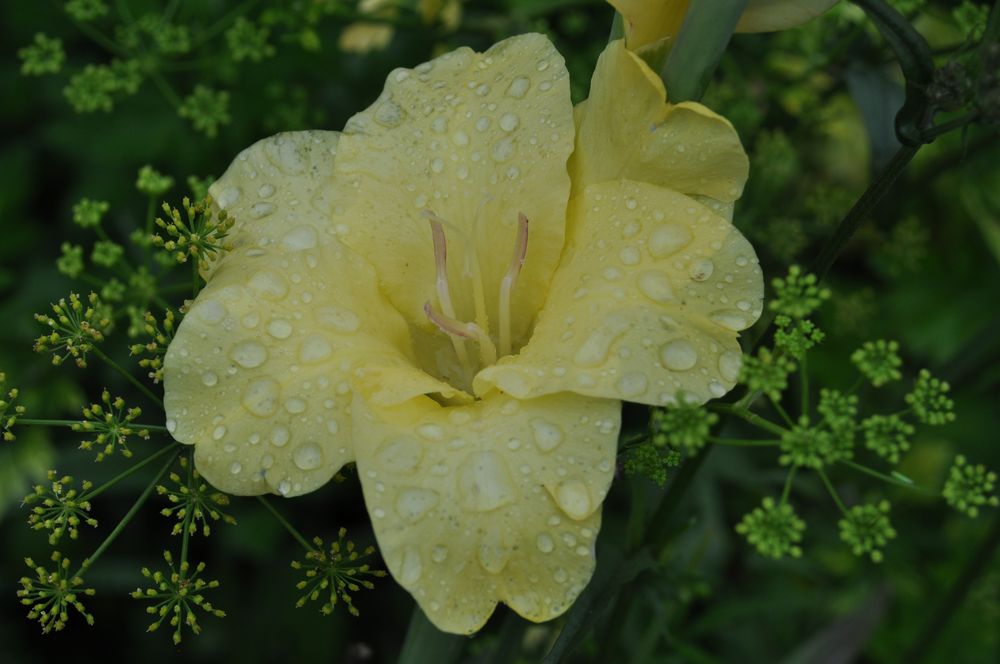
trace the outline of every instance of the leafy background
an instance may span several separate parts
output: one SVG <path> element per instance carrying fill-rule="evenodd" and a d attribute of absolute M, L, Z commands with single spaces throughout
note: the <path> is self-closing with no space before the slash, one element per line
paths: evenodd
<path fill-rule="evenodd" d="M 0 3 L 0 88 L 8 92 L 0 109 L 0 364 L 32 417 L 73 418 L 106 387 L 130 395 L 130 386 L 95 362 L 88 371 L 53 366 L 30 350 L 40 328 L 31 316 L 71 290 L 89 289 L 55 269 L 63 241 L 90 247 L 94 237 L 72 221 L 72 206 L 83 197 L 110 202 L 103 228 L 126 246 L 130 233 L 146 224 L 150 199 L 135 189 L 136 171 L 148 163 L 177 181 L 165 198 L 177 205 L 189 177 L 217 177 L 240 149 L 277 131 L 338 127 L 377 97 L 386 74 L 462 44 L 482 50 L 505 36 L 535 29 L 551 34 L 570 65 L 576 101 L 585 97 L 590 72 L 607 37 L 613 10 L 597 0 L 490 0 L 465 2 L 458 25 L 425 21 L 408 1 L 373 19 L 394 26 L 390 43 L 365 54 L 345 52 L 338 43 L 345 29 L 363 19 L 355 3 L 327 0 L 257 2 L 120 0 L 93 21 L 77 21 L 61 1 Z M 785 476 L 772 450 L 718 448 L 709 455 L 673 522 L 655 525 L 677 532 L 664 558 L 605 613 L 571 658 L 575 661 L 924 661 L 979 662 L 1000 659 L 1000 517 L 994 508 L 971 520 L 916 492 L 834 476 L 844 501 L 889 497 L 896 532 L 880 565 L 855 555 L 837 538 L 836 510 L 817 481 L 796 484 L 796 510 L 809 524 L 801 558 L 774 562 L 760 557 L 732 529 L 765 496 L 780 491 Z M 924 149 L 841 256 L 826 282 L 834 293 L 817 318 L 828 337 L 808 360 L 813 385 L 845 388 L 856 379 L 847 357 L 866 339 L 899 339 L 909 378 L 922 366 L 951 382 L 958 420 L 943 427 L 920 429 L 898 469 L 921 484 L 939 488 L 957 451 L 994 468 L 1000 467 L 997 439 L 1000 374 L 1000 157 L 994 128 L 975 126 L 946 135 Z M 296 573 L 288 565 L 303 551 L 255 501 L 235 499 L 230 508 L 239 526 L 218 525 L 211 539 L 193 538 L 193 554 L 222 585 L 211 597 L 229 616 L 201 620 L 205 632 L 174 647 L 166 634 L 146 634 L 149 619 L 127 594 L 141 584 L 140 567 L 160 563 L 160 550 L 176 545 L 156 497 L 86 578 L 99 593 L 86 603 L 97 620 L 92 628 L 73 618 L 65 631 L 43 637 L 14 597 L 24 555 L 47 558 L 45 535 L 25 528 L 21 499 L 50 466 L 77 477 L 106 479 L 125 466 L 120 455 L 95 466 L 68 429 L 19 428 L 16 443 L 0 443 L 0 639 L 6 662 L 48 661 L 71 648 L 73 660 L 393 661 L 402 642 L 414 603 L 388 578 L 355 597 L 359 619 L 338 608 L 329 618 L 308 607 L 294 610 Z M 733 121 L 751 157 L 751 179 L 734 218 L 758 249 L 767 276 L 781 275 L 792 262 L 807 264 L 897 145 L 892 120 L 904 94 L 891 52 L 856 7 L 843 3 L 822 19 L 783 34 L 735 36 L 704 101 Z M 302 533 L 331 537 L 344 525 L 360 545 L 373 541 L 357 482 L 351 478 L 280 506 Z M 988 3 L 903 0 L 895 3 L 929 40 L 940 64 L 963 60 Z M 76 113 L 65 91 L 88 65 L 108 65 L 114 57 L 136 61 L 143 74 L 134 94 L 114 89 L 111 109 Z M 639 476 L 620 478 L 607 502 L 602 554 L 663 489 Z M 522 629 L 502 610 L 466 649 L 467 659 L 490 662 L 502 630 L 522 637 L 522 661 L 536 661 L 554 639 L 559 624 Z M 129 506 L 145 480 L 127 480 L 94 504 L 101 527 L 62 547 L 75 560 L 86 555 Z M 196 124 L 212 112 L 182 118 L 178 105 L 200 85 L 228 93 L 227 119 L 212 137 Z M 55 75 L 24 76 L 18 53 L 40 32 L 62 41 L 66 61 Z M 266 43 L 241 54 L 225 35 L 241 19 L 268 34 Z M 863 390 L 862 407 L 877 412 L 898 409 L 903 387 Z M 123 313 L 109 347 L 126 364 L 129 317 Z M 132 47 L 117 56 L 91 34 L 96 30 Z M 648 411 L 627 408 L 627 429 L 643 429 Z M 162 439 L 132 444 L 139 457 Z M 94 90 L 78 85 L 84 99 L 96 99 Z M 952 606 L 949 593 L 968 587 Z"/>

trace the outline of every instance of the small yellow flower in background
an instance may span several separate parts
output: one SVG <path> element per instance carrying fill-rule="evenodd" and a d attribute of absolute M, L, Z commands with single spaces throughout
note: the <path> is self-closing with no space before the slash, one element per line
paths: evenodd
<path fill-rule="evenodd" d="M 342 32 L 339 41 L 340 49 L 347 52 L 364 54 L 387 48 L 396 30 L 390 22 L 382 23 L 360 21 L 346 26 Z M 449 32 L 457 28 L 461 20 L 461 0 L 417 0 L 416 11 L 426 25 L 438 23 Z M 358 6 L 359 13 L 369 16 L 387 19 L 395 18 L 398 14 L 399 4 L 398 0 L 361 0 Z"/>
<path fill-rule="evenodd" d="M 623 15 L 626 38 L 630 49 L 637 50 L 665 38 L 675 37 L 680 29 L 691 0 L 608 0 Z M 804 23 L 820 15 L 834 5 L 839 0 L 749 0 L 736 28 L 736 32 L 766 32 L 787 29 Z"/>
<path fill-rule="evenodd" d="M 380 99 L 350 120 L 343 133 L 315 131 L 280 134 L 245 149 L 211 190 L 213 200 L 235 220 L 228 253 L 203 268 L 206 284 L 179 328 L 163 363 L 167 427 L 177 440 L 194 445 L 197 468 L 214 486 L 233 494 L 301 495 L 324 485 L 344 464 L 355 461 L 367 506 L 387 568 L 441 630 L 463 634 L 478 631 L 501 600 L 530 621 L 549 620 L 569 608 L 591 577 L 601 508 L 614 473 L 622 400 L 655 405 L 720 397 L 735 385 L 741 358 L 737 335 L 760 316 L 764 284 L 754 251 L 729 220 L 747 175 L 747 158 L 730 123 L 696 103 L 668 105 L 660 79 L 618 40 L 607 47 L 594 74 L 591 99 L 573 110 L 564 60 L 543 35 L 524 35 L 503 41 L 483 54 L 462 48 L 417 67 L 392 71 Z"/>

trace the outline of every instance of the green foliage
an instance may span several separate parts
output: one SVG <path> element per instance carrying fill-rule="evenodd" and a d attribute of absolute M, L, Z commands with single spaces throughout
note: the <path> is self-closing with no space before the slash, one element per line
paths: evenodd
<path fill-rule="evenodd" d="M 50 530 L 48 541 L 51 546 L 57 545 L 63 534 L 69 534 L 70 538 L 76 540 L 79 535 L 79 527 L 82 523 L 92 527 L 97 527 L 97 520 L 90 515 L 91 504 L 87 496 L 93 485 L 88 481 L 82 482 L 80 489 L 72 488 L 73 478 L 69 476 L 59 477 L 55 470 L 49 470 L 47 475 L 48 483 L 36 485 L 33 492 L 25 497 L 23 503 L 31 508 L 27 521 L 32 530 Z"/>
<path fill-rule="evenodd" d="M 81 442 L 80 449 L 87 451 L 96 450 L 95 462 L 99 462 L 119 449 L 123 457 L 129 458 L 133 455 L 128 446 L 128 439 L 133 436 L 143 439 L 150 438 L 148 430 L 134 427 L 132 423 L 142 414 L 138 407 L 126 408 L 125 400 L 121 397 L 112 398 L 107 389 L 102 392 L 101 403 L 95 403 L 83 408 L 84 420 L 72 426 L 73 431 L 85 433 L 94 437 Z"/>
<path fill-rule="evenodd" d="M 943 495 L 948 504 L 957 510 L 973 518 L 978 516 L 980 508 L 985 506 L 994 507 L 1000 506 L 1000 499 L 995 495 L 990 495 L 993 491 L 997 481 L 997 473 L 988 470 L 983 464 L 975 465 L 968 463 L 964 455 L 957 455 L 951 468 L 943 491 Z"/>
<path fill-rule="evenodd" d="M 673 406 L 653 409 L 651 413 L 650 426 L 653 444 L 659 447 L 667 446 L 693 454 L 706 444 L 712 427 L 718 422 L 718 416 L 699 406 L 678 404 Z"/>
<path fill-rule="evenodd" d="M 867 448 L 873 451 L 891 463 L 898 463 L 901 453 L 910 449 L 910 438 L 915 431 L 914 427 L 903 420 L 901 416 L 895 415 L 873 415 L 863 420 L 861 426 Z"/>
<path fill-rule="evenodd" d="M 303 561 L 294 561 L 290 564 L 294 570 L 304 570 L 306 578 L 295 585 L 297 589 L 306 593 L 296 601 L 296 608 L 301 608 L 309 601 L 325 600 L 319 609 L 324 614 L 331 614 L 339 601 L 343 602 L 351 614 L 357 616 L 358 611 L 352 602 L 352 594 L 362 588 L 373 589 L 374 585 L 369 578 L 381 578 L 386 576 L 386 571 L 374 569 L 364 560 L 374 554 L 375 550 L 371 545 L 360 552 L 352 540 L 346 540 L 346 528 L 341 528 L 338 532 L 337 540 L 331 543 L 328 553 L 323 538 L 315 537 L 312 542 L 314 547 L 307 552 Z"/>
<path fill-rule="evenodd" d="M 83 198 L 73 206 L 73 221 L 80 226 L 84 228 L 95 228 L 100 226 L 102 218 L 110 210 L 110 204 L 105 201 L 97 201 L 86 198 Z"/>
<path fill-rule="evenodd" d="M 62 40 L 49 37 L 42 33 L 37 33 L 32 44 L 24 47 L 18 51 L 18 57 L 22 60 L 21 73 L 26 76 L 39 76 L 58 73 L 61 69 L 65 60 L 65 54 L 63 47 Z"/>
<path fill-rule="evenodd" d="M 803 554 L 799 544 L 802 540 L 802 534 L 806 528 L 806 523 L 796 515 L 791 505 L 784 502 L 778 503 L 768 496 L 760 505 L 747 514 L 735 528 L 761 555 L 776 560 L 789 556 L 797 558 Z"/>
<path fill-rule="evenodd" d="M 67 0 L 64 7 L 66 12 L 73 18 L 79 21 L 91 21 L 104 16 L 108 13 L 108 8 L 103 0 Z"/>
<path fill-rule="evenodd" d="M 757 356 L 744 356 L 738 381 L 754 391 L 759 391 L 775 401 L 780 400 L 780 395 L 788 386 L 788 375 L 796 369 L 795 363 L 781 354 L 774 353 L 764 346 L 758 350 Z"/>
<path fill-rule="evenodd" d="M 229 505 L 229 497 L 225 494 L 215 490 L 207 484 L 186 457 L 181 457 L 179 462 L 185 475 L 184 479 L 177 473 L 172 473 L 168 476 L 177 488 L 169 488 L 163 485 L 157 485 L 156 490 L 159 495 L 164 496 L 171 503 L 170 507 L 164 508 L 159 512 L 164 516 L 176 518 L 179 522 L 174 524 L 171 534 L 196 534 L 200 530 L 206 538 L 211 534 L 211 522 L 220 520 L 235 526 L 236 520 L 221 509 Z"/>
<path fill-rule="evenodd" d="M 173 558 L 169 551 L 164 551 L 163 555 L 168 567 L 168 572 L 153 571 L 145 567 L 141 570 L 142 576 L 152 585 L 146 589 L 138 588 L 131 593 L 131 598 L 153 602 L 145 611 L 156 618 L 147 628 L 150 632 L 158 630 L 165 621 L 173 628 L 172 641 L 176 645 L 181 643 L 185 625 L 195 635 L 200 634 L 202 628 L 198 622 L 198 611 L 220 618 L 225 617 L 226 613 L 214 607 L 203 595 L 204 591 L 216 589 L 221 585 L 216 580 L 206 581 L 201 575 L 206 567 L 204 563 L 199 563 L 193 567 L 186 560 L 175 566 Z"/>
<path fill-rule="evenodd" d="M 820 427 L 810 426 L 809 418 L 803 415 L 796 425 L 781 436 L 780 447 L 782 453 L 779 457 L 779 461 L 782 465 L 818 469 L 842 459 L 850 459 L 853 455 L 853 440 L 836 436 L 831 432 Z"/>
<path fill-rule="evenodd" d="M 882 500 L 876 505 L 872 504 L 858 505 L 851 508 L 839 522 L 840 537 L 851 549 L 854 554 L 858 556 L 868 554 L 872 562 L 878 563 L 884 560 L 882 550 L 890 540 L 896 538 L 896 532 L 889 520 L 890 505 L 888 501 Z"/>
<path fill-rule="evenodd" d="M 866 342 L 851 355 L 851 360 L 875 388 L 897 380 L 902 377 L 899 367 L 903 364 L 898 354 L 899 344 L 895 341 L 889 341 L 881 340 Z"/>
<path fill-rule="evenodd" d="M 60 248 L 61 255 L 56 262 L 56 266 L 59 272 L 71 278 L 77 278 L 84 270 L 83 247 L 79 245 L 75 245 L 68 242 L 63 242 Z"/>
<path fill-rule="evenodd" d="M 919 372 L 913 390 L 904 398 L 920 421 L 925 424 L 934 425 L 942 425 L 955 420 L 954 410 L 954 401 L 947 396 L 950 390 L 949 384 L 932 376 L 928 370 L 924 369 Z"/>
<path fill-rule="evenodd" d="M 807 319 L 793 319 L 785 315 L 780 315 L 775 318 L 776 331 L 775 336 L 775 348 L 800 361 L 806 352 L 822 341 L 825 335 L 813 322 Z"/>
<path fill-rule="evenodd" d="M 226 248 L 224 241 L 235 221 L 223 210 L 217 213 L 213 210 L 211 198 L 206 198 L 201 202 L 192 204 L 186 196 L 182 202 L 183 214 L 176 208 L 164 203 L 162 208 L 168 219 L 156 218 L 156 225 L 161 229 L 152 239 L 153 245 L 161 248 L 173 256 L 178 263 L 185 263 L 190 258 L 194 258 L 198 261 L 205 261 L 213 259 Z"/>
<path fill-rule="evenodd" d="M 55 551 L 50 555 L 54 566 L 51 571 L 29 558 L 25 558 L 25 563 L 33 571 L 34 577 L 23 576 L 19 581 L 21 588 L 16 592 L 23 606 L 29 607 L 28 619 L 39 622 L 43 633 L 62 630 L 67 624 L 71 607 L 83 617 L 88 624 L 94 624 L 94 618 L 85 608 L 81 601 L 81 596 L 93 596 L 96 592 L 90 588 L 83 588 L 83 580 L 78 573 L 70 573 L 70 560 L 62 556 L 61 552 Z"/>
<path fill-rule="evenodd" d="M 268 42 L 270 30 L 265 26 L 258 26 L 243 17 L 239 17 L 227 31 L 225 35 L 233 60 L 239 62 L 245 60 L 256 62 L 275 56 L 275 48 Z"/>
<path fill-rule="evenodd" d="M 161 197 L 174 186 L 174 178 L 163 174 L 159 172 L 149 165 L 145 165 L 139 169 L 137 179 L 135 185 L 139 192 L 151 198 L 157 198 Z"/>
<path fill-rule="evenodd" d="M 217 90 L 201 85 L 197 85 L 192 94 L 185 98 L 178 110 L 180 116 L 190 121 L 197 130 L 202 132 L 209 137 L 215 137 L 220 126 L 228 124 L 230 120 L 229 111 L 229 92 L 222 90 Z"/>
<path fill-rule="evenodd" d="M 24 414 L 26 410 L 24 406 L 15 403 L 19 396 L 19 390 L 15 388 L 6 389 L 6 374 L 0 371 L 0 437 L 7 442 L 12 442 L 16 439 L 12 429 L 16 423 L 18 417 Z"/>
<path fill-rule="evenodd" d="M 58 367 L 68 358 L 72 358 L 79 368 L 87 367 L 87 355 L 104 337 L 111 325 L 100 299 L 95 293 L 91 293 L 85 304 L 76 293 L 69 293 L 68 302 L 65 298 L 50 306 L 54 315 L 44 314 L 36 314 L 35 319 L 52 331 L 37 338 L 34 346 L 35 352 L 49 352 L 53 354 L 52 363 Z"/>
<path fill-rule="evenodd" d="M 776 278 L 771 282 L 774 289 L 774 296 L 769 305 L 773 311 L 791 318 L 805 318 L 814 312 L 831 294 L 829 289 L 819 287 L 817 277 L 812 274 L 804 273 L 799 266 L 794 265 L 789 268 L 787 276 L 783 278 Z"/>
<path fill-rule="evenodd" d="M 656 445 L 651 440 L 626 448 L 622 469 L 627 476 L 644 476 L 660 486 L 665 484 L 668 477 L 668 469 L 680 466 L 681 456 L 678 451 L 666 448 L 662 445 Z"/>
<path fill-rule="evenodd" d="M 163 380 L 163 358 L 176 330 L 174 311 L 168 309 L 163 316 L 162 323 L 152 313 L 147 311 L 143 316 L 143 331 L 150 340 L 143 344 L 135 344 L 130 347 L 130 353 L 134 356 L 143 356 L 138 362 L 139 367 L 149 370 L 148 377 L 158 384 Z"/>

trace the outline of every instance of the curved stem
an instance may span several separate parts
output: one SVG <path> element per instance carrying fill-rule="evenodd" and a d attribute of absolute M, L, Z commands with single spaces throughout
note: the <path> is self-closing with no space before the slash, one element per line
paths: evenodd
<path fill-rule="evenodd" d="M 938 496 L 938 492 L 936 492 L 911 482 L 907 482 L 892 476 L 884 474 L 861 464 L 841 458 L 840 463 L 853 469 L 891 484 L 924 493 Z"/>
<path fill-rule="evenodd" d="M 15 424 L 22 425 L 51 426 L 58 427 L 70 427 L 82 424 L 83 420 L 67 420 L 20 418 L 19 416 Z M 167 432 L 166 426 L 145 424 L 139 423 L 130 423 L 128 427 L 138 430 L 144 429 L 150 431 Z"/>
<path fill-rule="evenodd" d="M 785 428 L 762 417 L 753 413 L 748 410 L 737 405 L 725 404 L 710 404 L 709 408 L 714 411 L 733 415 L 742 419 L 756 426 L 780 437 L 788 432 Z"/>
<path fill-rule="evenodd" d="M 97 347 L 95 345 L 92 350 L 98 357 L 124 377 L 152 401 L 162 408 L 163 404 L 162 400 L 158 397 L 147 387 L 129 372 L 122 367 Z"/>
<path fill-rule="evenodd" d="M 72 576 L 79 576 L 96 561 L 121 533 L 142 507 L 157 484 L 173 463 L 176 457 L 176 451 L 168 460 L 150 482 L 126 514 L 96 550 L 84 560 L 80 567 Z"/>
<path fill-rule="evenodd" d="M 402 650 L 398 659 L 398 664 L 423 664 L 432 662 L 436 664 L 449 664 L 456 661 L 460 657 L 465 638 L 457 635 L 441 632 L 428 620 L 419 606 L 415 606 L 411 618 Z"/>
<path fill-rule="evenodd" d="M 848 515 L 848 511 L 828 477 L 825 471 L 820 467 L 817 472 L 821 478 L 831 497 L 839 509 L 845 517 Z"/>
<path fill-rule="evenodd" d="M 264 496 L 259 495 L 255 497 L 268 511 L 292 536 L 297 541 L 308 551 L 315 551 L 315 547 L 296 529 L 290 524 Z"/>
<path fill-rule="evenodd" d="M 122 480 L 138 471 L 142 468 L 172 451 L 176 450 L 182 443 L 174 442 L 123 471 L 97 488 L 87 492 L 80 496 L 79 500 L 84 501 L 91 500 L 116 484 Z"/>
<path fill-rule="evenodd" d="M 745 447 L 762 447 L 777 446 L 779 441 L 772 439 L 742 439 L 732 438 L 710 437 L 708 440 L 714 444 Z"/>

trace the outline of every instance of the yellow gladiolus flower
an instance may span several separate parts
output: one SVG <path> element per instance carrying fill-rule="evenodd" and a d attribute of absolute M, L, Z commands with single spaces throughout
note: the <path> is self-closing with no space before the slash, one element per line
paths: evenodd
<path fill-rule="evenodd" d="M 608 0 L 623 16 L 627 41 L 630 49 L 638 49 L 668 37 L 675 37 L 680 29 L 691 0 Z M 736 32 L 766 32 L 787 29 L 804 23 L 820 15 L 834 5 L 839 0 L 749 0 L 736 28 Z"/>
<path fill-rule="evenodd" d="M 482 54 L 463 48 L 415 68 L 392 71 L 380 99 L 348 122 L 343 133 L 317 131 L 280 134 L 245 149 L 210 192 L 234 220 L 230 251 L 203 270 L 207 283 L 182 322 L 164 360 L 166 426 L 178 441 L 194 444 L 197 469 L 218 488 L 240 496 L 273 492 L 290 497 L 313 491 L 353 460 L 380 548 L 390 571 L 441 630 L 470 634 L 481 627 L 501 600 L 530 621 L 551 620 L 569 607 L 592 576 L 601 507 L 614 473 L 622 400 L 661 404 L 723 396 L 735 383 L 742 358 L 736 336 L 761 313 L 764 284 L 753 249 L 728 220 L 747 175 L 747 158 L 730 123 L 696 103 L 668 105 L 661 81 L 619 41 L 606 48 L 594 75 L 591 99 L 573 111 L 565 62 L 546 37 L 532 34 L 507 39 Z"/>

